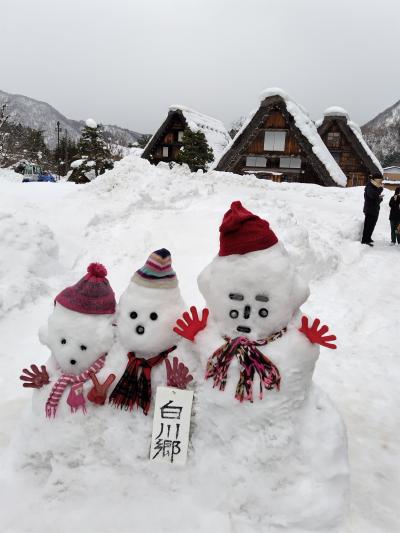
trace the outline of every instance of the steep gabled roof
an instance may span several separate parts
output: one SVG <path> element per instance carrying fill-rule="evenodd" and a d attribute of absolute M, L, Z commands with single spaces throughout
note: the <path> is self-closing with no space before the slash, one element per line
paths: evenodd
<path fill-rule="evenodd" d="M 238 161 L 245 153 L 246 149 L 257 135 L 259 130 L 268 115 L 274 110 L 278 109 L 284 116 L 301 148 L 307 155 L 310 163 L 323 183 L 327 185 L 347 186 L 347 178 L 342 171 L 323 142 L 306 110 L 291 99 L 285 92 L 278 88 L 272 88 L 262 92 L 260 96 L 261 103 L 259 108 L 251 113 L 241 129 L 227 147 L 221 157 L 218 163 L 213 166 L 217 170 L 232 171 Z"/>
<path fill-rule="evenodd" d="M 212 117 L 205 115 L 187 107 L 178 105 L 174 105 L 170 107 L 166 118 L 160 127 L 150 140 L 141 156 L 145 158 L 149 155 L 156 143 L 166 134 L 169 124 L 177 113 L 181 117 L 188 128 L 193 132 L 202 131 L 206 138 L 208 144 L 213 151 L 214 155 L 214 160 L 217 161 L 220 157 L 225 148 L 231 139 L 225 127 L 221 121 Z"/>
<path fill-rule="evenodd" d="M 378 173 L 383 174 L 383 169 L 378 160 L 369 147 L 364 138 L 358 124 L 350 120 L 349 114 L 342 108 L 335 106 L 325 110 L 324 115 L 324 119 L 317 122 L 318 126 L 318 133 L 322 136 L 328 131 L 334 122 L 336 122 L 342 133 L 354 150 L 371 174 Z"/>

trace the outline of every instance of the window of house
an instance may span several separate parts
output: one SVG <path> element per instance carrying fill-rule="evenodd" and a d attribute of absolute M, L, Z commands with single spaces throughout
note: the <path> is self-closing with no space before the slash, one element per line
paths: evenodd
<path fill-rule="evenodd" d="M 264 151 L 284 151 L 285 149 L 286 131 L 282 130 L 269 130 L 265 132 L 264 143 Z"/>
<path fill-rule="evenodd" d="M 279 164 L 280 168 L 284 168 L 299 169 L 301 168 L 301 157 L 285 157 L 281 156 Z"/>
<path fill-rule="evenodd" d="M 333 152 L 335 151 L 331 152 L 332 155 L 336 162 L 339 164 L 340 160 L 341 154 L 340 152 Z"/>
<path fill-rule="evenodd" d="M 338 132 L 329 132 L 327 136 L 327 145 L 331 148 L 339 148 L 340 146 L 340 133 Z"/>
<path fill-rule="evenodd" d="M 267 161 L 268 160 L 264 157 L 260 156 L 247 156 L 246 159 L 246 166 L 249 167 L 266 167 Z"/>
<path fill-rule="evenodd" d="M 179 142 L 183 142 L 183 136 L 184 132 L 182 131 L 178 131 L 178 140 Z"/>
<path fill-rule="evenodd" d="M 163 157 L 168 157 L 169 155 L 169 148 L 168 146 L 164 146 L 162 151 Z"/>

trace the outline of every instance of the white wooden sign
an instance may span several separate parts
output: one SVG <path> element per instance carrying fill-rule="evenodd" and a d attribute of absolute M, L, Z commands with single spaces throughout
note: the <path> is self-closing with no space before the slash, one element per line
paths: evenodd
<path fill-rule="evenodd" d="M 193 391 L 184 390 L 170 387 L 160 387 L 157 387 L 155 403 L 152 438 L 150 454 L 150 460 L 155 461 L 167 462 L 176 465 L 184 466 L 186 462 L 188 447 L 190 426 L 191 410 L 193 398 Z"/>

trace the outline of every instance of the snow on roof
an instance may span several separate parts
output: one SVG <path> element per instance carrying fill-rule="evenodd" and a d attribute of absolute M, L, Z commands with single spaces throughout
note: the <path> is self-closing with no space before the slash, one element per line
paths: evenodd
<path fill-rule="evenodd" d="M 355 135 L 374 164 L 383 175 L 383 169 L 379 161 L 374 154 L 366 142 L 363 136 L 359 125 L 349 119 L 348 118 L 347 123 Z"/>
<path fill-rule="evenodd" d="M 396 180 L 392 179 L 392 180 L 385 179 L 381 182 L 385 185 L 396 185 L 400 186 L 400 180 Z"/>
<path fill-rule="evenodd" d="M 339 106 L 331 106 L 326 109 L 323 114 L 325 116 L 340 116 L 345 117 L 349 120 L 349 115 L 347 111 L 343 108 Z"/>
<path fill-rule="evenodd" d="M 186 121 L 188 127 L 192 132 L 202 131 L 206 138 L 207 142 L 212 149 L 214 154 L 214 161 L 218 161 L 226 147 L 229 143 L 231 139 L 223 123 L 219 120 L 201 113 L 195 110 L 179 105 L 173 105 L 169 107 L 169 111 L 180 111 L 183 115 Z"/>
<path fill-rule="evenodd" d="M 97 124 L 95 120 L 91 118 L 88 118 L 85 122 L 86 126 L 90 128 L 95 129 L 97 128 Z"/>
<path fill-rule="evenodd" d="M 273 96 L 279 96 L 284 100 L 288 111 L 294 119 L 296 125 L 304 136 L 306 137 L 312 146 L 313 151 L 325 167 L 334 181 L 341 186 L 346 186 L 347 182 L 347 178 L 336 162 L 319 135 L 314 122 L 312 121 L 304 107 L 298 105 L 295 101 L 290 98 L 286 92 L 279 88 L 272 88 L 262 91 L 259 98 L 261 102 L 266 98 Z"/>
<path fill-rule="evenodd" d="M 390 166 L 386 167 L 383 169 L 385 173 L 395 173 L 399 172 L 400 174 L 400 166 L 396 166 Z"/>

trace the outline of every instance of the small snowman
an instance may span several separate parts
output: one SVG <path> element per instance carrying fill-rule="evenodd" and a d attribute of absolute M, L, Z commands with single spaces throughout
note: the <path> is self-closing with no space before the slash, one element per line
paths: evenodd
<path fill-rule="evenodd" d="M 153 389 L 161 384 L 184 389 L 192 379 L 187 367 L 175 357 L 171 360 L 171 356 L 180 337 L 173 330 L 173 326 L 185 307 L 180 291 L 176 274 L 172 267 L 170 251 L 161 248 L 151 254 L 143 267 L 134 274 L 127 288 L 120 298 L 117 315 L 117 328 L 120 344 L 127 355 L 124 359 L 120 358 L 119 368 L 115 366 L 114 371 L 119 379 L 109 398 L 110 403 L 116 407 L 127 410 L 139 409 L 144 415 L 148 414 L 152 404 Z"/>
<path fill-rule="evenodd" d="M 40 329 L 39 334 L 40 341 L 50 349 L 51 355 L 47 363 L 40 368 L 34 364 L 28 369 L 24 369 L 21 378 L 24 387 L 35 389 L 33 396 L 33 412 L 44 413 L 48 418 L 78 412 L 87 413 L 87 399 L 94 404 L 103 404 L 107 396 L 107 391 L 116 376 L 107 372 L 107 354 L 114 341 L 113 322 L 116 305 L 114 293 L 106 277 L 107 269 L 99 263 L 93 263 L 88 266 L 86 275 L 74 285 L 66 288 L 55 298 L 53 310 L 48 320 L 48 324 Z"/>
<path fill-rule="evenodd" d="M 267 222 L 249 211 L 236 200 L 224 216 L 220 231 L 220 252 L 198 277 L 198 285 L 208 307 L 200 315 L 194 307 L 177 321 L 174 331 L 191 342 L 181 349 L 196 353 L 203 363 L 203 380 L 197 391 L 196 434 L 196 456 L 199 485 L 207 483 L 207 476 L 215 476 L 215 486 L 210 485 L 204 493 L 210 500 L 203 504 L 209 506 L 218 501 L 218 506 L 231 516 L 238 516 L 240 503 L 241 513 L 267 528 L 284 524 L 306 529 L 310 524 L 337 525 L 342 518 L 347 504 L 348 474 L 346 439 L 344 426 L 339 415 L 327 397 L 312 381 L 320 346 L 335 349 L 335 338 L 317 318 L 311 324 L 299 308 L 309 297 L 309 289 L 297 273 L 288 254 Z M 255 531 L 265 530 L 253 524 Z"/>

